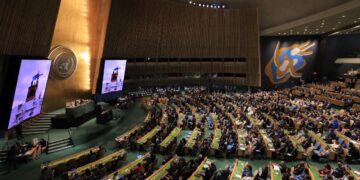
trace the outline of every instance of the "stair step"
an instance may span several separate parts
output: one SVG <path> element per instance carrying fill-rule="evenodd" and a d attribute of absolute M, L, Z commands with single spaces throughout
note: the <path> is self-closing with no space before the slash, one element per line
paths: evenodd
<path fill-rule="evenodd" d="M 56 114 L 52 115 L 41 115 L 40 118 L 49 118 L 57 116 L 59 114 Z"/>
<path fill-rule="evenodd" d="M 53 146 L 50 147 L 49 145 L 48 150 L 52 150 L 61 148 L 66 146 L 73 145 L 71 142 L 67 142 L 69 143 L 60 144 Z"/>
<path fill-rule="evenodd" d="M 69 138 L 65 138 L 67 139 L 56 140 L 58 141 L 49 142 L 49 147 L 54 145 L 61 144 L 73 141 Z"/>
<path fill-rule="evenodd" d="M 29 129 L 34 128 L 50 128 L 51 126 L 51 124 L 31 124 L 29 128 Z"/>
<path fill-rule="evenodd" d="M 67 145 L 69 146 L 65 146 L 58 149 L 50 150 L 49 149 L 48 154 L 52 153 L 66 149 L 73 147 L 73 145 Z"/>
<path fill-rule="evenodd" d="M 46 131 L 49 129 L 47 128 L 42 128 L 38 127 L 40 128 L 36 127 L 30 128 L 32 127 L 25 129 L 24 128 L 23 132 L 36 131 Z"/>
<path fill-rule="evenodd" d="M 41 121 L 51 121 L 51 118 L 38 118 L 37 121 L 34 122 Z"/>
<path fill-rule="evenodd" d="M 30 126 L 35 125 L 47 125 L 51 126 L 52 123 L 48 122 L 36 122 L 38 123 L 34 123 L 30 124 Z"/>
<path fill-rule="evenodd" d="M 27 135 L 40 134 L 44 134 L 48 132 L 46 131 L 40 131 L 36 132 L 23 132 L 23 135 Z"/>

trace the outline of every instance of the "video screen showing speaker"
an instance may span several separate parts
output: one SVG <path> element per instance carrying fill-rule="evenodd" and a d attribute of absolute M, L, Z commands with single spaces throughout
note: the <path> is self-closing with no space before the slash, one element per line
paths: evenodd
<path fill-rule="evenodd" d="M 40 114 L 42 106 L 44 96 L 48 79 L 51 65 L 51 60 L 38 60 L 22 59 L 21 63 L 16 86 L 10 117 L 8 125 L 8 129 L 9 129 L 39 114 Z"/>
<path fill-rule="evenodd" d="M 105 60 L 103 75 L 102 88 L 102 94 L 121 91 L 123 90 L 123 83 L 125 75 L 125 72 L 127 60 Z"/>

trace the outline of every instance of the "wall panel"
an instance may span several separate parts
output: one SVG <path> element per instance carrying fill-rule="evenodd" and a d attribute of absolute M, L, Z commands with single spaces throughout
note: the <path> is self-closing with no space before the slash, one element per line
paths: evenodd
<path fill-rule="evenodd" d="M 246 58 L 246 68 L 239 69 L 236 73 L 244 73 L 253 76 L 247 80 L 246 84 L 252 86 L 260 86 L 259 36 L 259 28 L 256 8 L 226 9 L 216 9 L 202 8 L 170 1 L 162 0 L 133 0 L 129 1 L 121 0 L 113 0 L 111 7 L 103 57 L 108 58 L 122 57 L 129 58 L 143 57 L 164 58 Z M 185 73 L 195 73 L 203 70 L 201 65 L 189 68 L 189 63 L 178 63 L 182 66 L 178 68 Z M 223 63 L 213 63 L 213 67 L 217 69 L 223 69 Z M 229 67 L 225 71 L 237 71 Z"/>
<path fill-rule="evenodd" d="M 37 56 L 46 57 L 48 54 L 55 25 L 60 2 L 60 0 L 1 0 L 0 3 L 0 55 L 4 55 Z"/>

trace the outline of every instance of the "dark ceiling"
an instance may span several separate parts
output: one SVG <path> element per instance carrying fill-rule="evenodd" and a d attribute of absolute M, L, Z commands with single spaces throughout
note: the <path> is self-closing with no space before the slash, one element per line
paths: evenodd
<path fill-rule="evenodd" d="M 319 34 L 333 33 L 334 32 L 345 28 L 357 26 L 360 16 L 360 0 L 190 0 L 197 3 L 209 3 L 207 4 L 217 3 L 226 4 L 228 9 L 246 7 L 250 6 L 258 8 L 261 34 L 266 36 L 271 35 L 284 35 Z M 189 0 L 170 0 L 189 4 Z"/>

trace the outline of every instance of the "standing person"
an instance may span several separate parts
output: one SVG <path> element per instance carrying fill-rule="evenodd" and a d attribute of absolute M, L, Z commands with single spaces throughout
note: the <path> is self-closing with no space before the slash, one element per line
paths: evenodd
<path fill-rule="evenodd" d="M 17 140 L 23 139 L 24 138 L 22 134 L 22 128 L 21 124 L 20 124 L 15 127 L 15 128 L 17 136 Z"/>
<path fill-rule="evenodd" d="M 13 169 L 17 169 L 17 154 L 19 153 L 17 148 L 14 144 L 8 152 L 8 156 L 9 170 L 10 172 Z"/>

